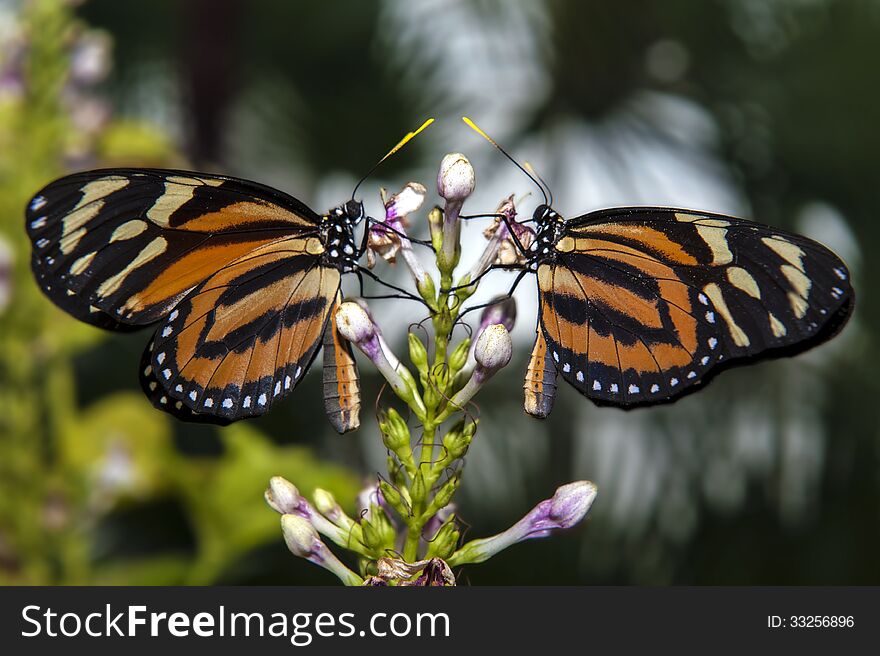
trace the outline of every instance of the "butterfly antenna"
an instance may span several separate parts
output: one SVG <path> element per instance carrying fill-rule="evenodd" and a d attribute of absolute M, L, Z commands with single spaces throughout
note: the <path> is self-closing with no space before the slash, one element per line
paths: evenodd
<path fill-rule="evenodd" d="M 371 176 L 382 163 L 397 152 L 411 140 L 434 122 L 434 118 L 429 118 L 416 130 L 408 133 L 384 156 L 359 180 L 354 189 L 352 195 L 353 201 L 359 188 L 363 182 Z"/>
<path fill-rule="evenodd" d="M 549 186 L 544 179 L 540 176 L 532 165 L 528 161 L 524 161 L 523 165 L 541 184 L 546 191 L 549 196 L 549 201 L 548 206 L 553 207 L 554 198 L 551 190 Z"/>
<path fill-rule="evenodd" d="M 498 150 L 533 182 L 541 191 L 546 205 L 551 205 L 551 201 L 541 183 L 525 168 L 521 165 L 496 142 L 490 137 L 471 120 L 467 117 L 463 115 L 462 119 L 467 125 L 485 139 Z"/>

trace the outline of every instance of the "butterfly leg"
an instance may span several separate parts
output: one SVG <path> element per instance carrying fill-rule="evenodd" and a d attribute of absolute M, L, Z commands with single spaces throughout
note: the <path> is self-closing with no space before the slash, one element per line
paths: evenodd
<path fill-rule="evenodd" d="M 457 320 L 461 320 L 462 317 L 471 312 L 480 309 L 502 302 L 512 296 L 516 288 L 525 275 L 531 271 L 528 269 L 523 269 L 519 273 L 508 291 L 504 296 L 496 298 L 491 301 L 470 307 L 460 313 Z"/>
<path fill-rule="evenodd" d="M 364 298 L 404 298 L 416 301 L 428 307 L 424 300 L 402 288 L 386 282 L 377 276 L 368 269 L 359 265 L 355 272 L 358 277 L 360 285 L 360 295 Z M 401 295 L 369 296 L 364 295 L 363 275 L 365 274 L 380 284 L 396 291 Z"/>
<path fill-rule="evenodd" d="M 459 290 L 474 286 L 486 275 L 491 271 L 498 270 L 512 271 L 521 269 L 521 267 L 512 265 L 492 265 L 471 281 L 464 284 L 451 287 L 447 289 L 440 289 L 441 293 L 455 292 Z"/>

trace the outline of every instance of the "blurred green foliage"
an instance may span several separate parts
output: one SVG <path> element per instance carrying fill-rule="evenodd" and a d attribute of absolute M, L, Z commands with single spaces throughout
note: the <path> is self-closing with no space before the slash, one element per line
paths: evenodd
<path fill-rule="evenodd" d="M 266 509 L 261 497 L 269 478 L 281 470 L 294 477 L 305 491 L 319 486 L 333 491 L 340 499 L 354 499 L 358 481 L 347 469 L 318 462 L 306 446 L 276 446 L 256 428 L 239 424 L 221 433 L 221 455 L 188 457 L 174 446 L 172 420 L 151 408 L 138 391 L 112 391 L 84 405 L 76 389 L 74 360 L 88 357 L 108 336 L 72 319 L 53 306 L 38 290 L 29 268 L 29 247 L 22 223 L 22 211 L 30 196 L 47 182 L 74 167 L 125 164 L 178 165 L 182 160 L 168 139 L 147 122 L 106 117 L 74 70 L 77 50 L 97 34 L 73 16 L 70 3 L 57 0 L 23 2 L 13 27 L 18 37 L 4 45 L 2 67 L 7 84 L 0 101 L 0 238 L 8 243 L 14 259 L 3 280 L 12 299 L 0 318 L 0 584 L 207 584 L 215 582 L 247 552 L 279 538 L 278 519 Z M 107 540 L 106 524 L 117 514 L 158 501 L 180 506 L 192 543 L 169 549 L 119 549 Z M 82 111 L 96 113 L 100 125 L 90 133 L 76 123 Z"/>

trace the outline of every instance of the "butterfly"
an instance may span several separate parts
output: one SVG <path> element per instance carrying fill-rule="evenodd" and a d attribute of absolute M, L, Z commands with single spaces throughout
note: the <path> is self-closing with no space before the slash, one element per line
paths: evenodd
<path fill-rule="evenodd" d="M 624 207 L 604 209 L 566 220 L 545 201 L 533 212 L 534 238 L 526 249 L 517 241 L 523 260 L 521 276 L 528 272 L 536 273 L 539 299 L 539 323 L 525 378 L 525 410 L 533 416 L 546 417 L 552 408 L 558 375 L 595 404 L 631 408 L 669 402 L 700 388 L 723 369 L 757 360 L 797 354 L 830 339 L 842 329 L 853 312 L 854 294 L 846 264 L 825 246 L 797 234 L 727 215 L 666 207 Z M 499 147 L 467 119 L 466 123 Z"/>
<path fill-rule="evenodd" d="M 26 210 L 26 228 L 33 245 L 32 268 L 41 289 L 59 307 L 80 320 L 105 329 L 125 331 L 158 324 L 141 361 L 140 382 L 151 403 L 181 419 L 222 424 L 264 414 L 300 382 L 320 347 L 324 345 L 325 405 L 332 424 L 341 432 L 357 427 L 359 402 L 357 370 L 349 345 L 337 335 L 332 317 L 341 300 L 341 275 L 357 270 L 363 247 L 355 241 L 354 229 L 365 217 L 363 205 L 352 199 L 321 216 L 293 197 L 264 185 L 232 177 L 185 171 L 152 169 L 103 169 L 72 174 L 48 184 L 33 197 Z"/>

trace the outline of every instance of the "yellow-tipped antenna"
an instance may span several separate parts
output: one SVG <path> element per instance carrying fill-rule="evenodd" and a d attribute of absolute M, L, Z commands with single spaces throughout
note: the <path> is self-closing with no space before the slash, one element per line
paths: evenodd
<path fill-rule="evenodd" d="M 552 200 L 548 196 L 547 192 L 540 182 L 525 168 L 521 165 L 494 140 L 490 137 L 469 118 L 463 115 L 462 119 L 467 125 L 485 139 L 497 149 L 529 178 L 541 191 L 546 205 L 552 205 Z"/>
<path fill-rule="evenodd" d="M 434 118 L 428 118 L 421 126 L 414 131 L 408 133 L 385 155 L 361 178 L 355 187 L 352 196 L 353 200 L 359 187 L 382 163 L 401 149 L 405 145 L 434 122 Z"/>

